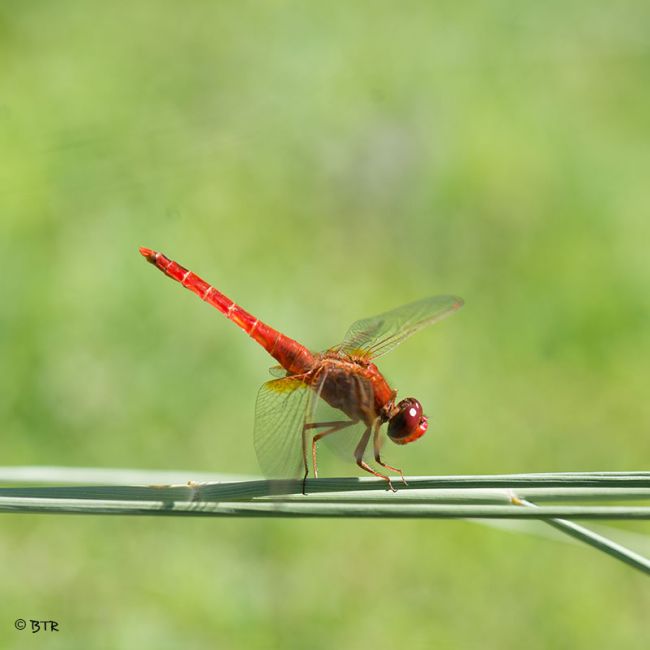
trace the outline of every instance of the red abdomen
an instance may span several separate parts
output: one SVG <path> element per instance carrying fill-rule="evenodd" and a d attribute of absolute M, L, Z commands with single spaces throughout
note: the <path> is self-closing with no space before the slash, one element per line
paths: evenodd
<path fill-rule="evenodd" d="M 140 252 L 145 258 L 168 276 L 178 282 L 217 309 L 237 325 L 269 352 L 290 374 L 301 374 L 311 369 L 315 362 L 315 356 L 306 348 L 296 341 L 284 335 L 253 316 L 245 310 L 198 276 L 163 254 L 146 248 L 140 248 Z"/>

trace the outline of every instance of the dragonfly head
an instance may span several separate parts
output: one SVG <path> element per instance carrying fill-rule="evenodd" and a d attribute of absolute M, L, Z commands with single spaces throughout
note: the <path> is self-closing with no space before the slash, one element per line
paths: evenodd
<path fill-rule="evenodd" d="M 406 444 L 419 438 L 426 432 L 428 425 L 427 417 L 423 415 L 421 403 L 416 398 L 406 398 L 397 404 L 395 413 L 389 420 L 387 433 L 389 438 L 397 444 Z"/>

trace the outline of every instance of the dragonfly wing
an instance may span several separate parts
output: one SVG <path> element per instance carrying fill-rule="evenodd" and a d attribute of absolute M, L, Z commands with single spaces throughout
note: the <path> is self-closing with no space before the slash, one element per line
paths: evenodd
<path fill-rule="evenodd" d="M 288 478 L 295 478 L 302 474 L 303 468 L 302 445 L 302 431 L 306 416 L 310 411 L 314 397 L 314 391 L 301 380 L 295 377 L 286 377 L 265 382 L 260 389 L 257 398 L 254 431 L 254 441 L 259 464 L 264 474 L 269 477 Z"/>
<path fill-rule="evenodd" d="M 269 368 L 269 373 L 274 377 L 279 378 L 286 377 L 287 373 L 287 371 L 280 365 L 276 365 Z"/>
<path fill-rule="evenodd" d="M 442 295 L 423 299 L 370 318 L 359 320 L 350 327 L 342 343 L 334 349 L 345 353 L 365 356 L 369 358 L 378 357 L 390 351 L 415 332 L 448 316 L 460 308 L 465 303 L 461 298 L 451 295 Z"/>

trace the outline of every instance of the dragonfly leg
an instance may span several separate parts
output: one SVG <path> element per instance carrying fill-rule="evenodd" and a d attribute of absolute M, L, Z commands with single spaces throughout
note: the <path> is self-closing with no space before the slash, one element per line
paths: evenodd
<path fill-rule="evenodd" d="M 396 492 L 391 480 L 389 477 L 373 470 L 363 459 L 363 455 L 367 447 L 370 438 L 371 430 L 372 432 L 370 425 L 366 429 L 354 451 L 354 455 L 356 462 L 359 467 L 372 474 L 387 481 L 388 489 L 393 492 Z"/>
<path fill-rule="evenodd" d="M 329 427 L 328 429 L 313 436 L 312 443 L 312 458 L 314 473 L 314 477 L 318 478 L 316 450 L 317 441 L 333 433 L 335 433 L 355 423 L 353 420 L 344 421 L 321 423 L 314 423 L 314 428 L 319 427 Z"/>
<path fill-rule="evenodd" d="M 313 436 L 312 441 L 312 458 L 314 473 L 314 478 L 318 478 L 317 462 L 316 457 L 316 445 L 319 440 L 326 436 L 339 431 L 353 424 L 354 420 L 347 420 L 343 421 L 335 421 L 325 422 L 307 423 L 303 424 L 302 439 L 303 460 L 305 469 L 305 473 L 303 479 L 303 494 L 306 494 L 306 481 L 308 474 L 306 431 L 310 429 L 329 427 L 328 429 Z"/>
<path fill-rule="evenodd" d="M 379 438 L 381 423 L 378 419 L 373 428 L 373 448 L 375 461 L 381 466 L 389 470 L 400 474 L 401 479 L 405 486 L 409 486 L 401 469 L 389 465 L 381 460 L 380 453 L 380 436 Z"/>
<path fill-rule="evenodd" d="M 307 427 L 308 426 L 304 425 L 301 433 L 302 439 L 302 452 L 304 468 L 304 474 L 302 484 L 302 494 L 306 496 L 306 481 L 308 476 L 309 468 L 307 458 L 307 454 L 306 435 Z"/>

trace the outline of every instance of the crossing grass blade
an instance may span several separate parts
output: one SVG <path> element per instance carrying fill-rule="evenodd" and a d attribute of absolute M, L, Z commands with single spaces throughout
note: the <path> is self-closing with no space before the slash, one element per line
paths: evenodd
<path fill-rule="evenodd" d="M 614 557 L 647 574 L 650 575 L 650 560 L 618 543 L 614 542 L 602 535 L 588 529 L 573 522 L 555 518 L 546 520 L 549 525 L 564 533 Z M 536 509 L 536 505 L 524 499 L 517 499 L 518 504 Z"/>

